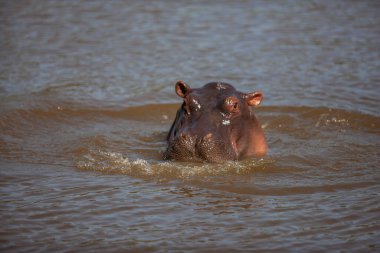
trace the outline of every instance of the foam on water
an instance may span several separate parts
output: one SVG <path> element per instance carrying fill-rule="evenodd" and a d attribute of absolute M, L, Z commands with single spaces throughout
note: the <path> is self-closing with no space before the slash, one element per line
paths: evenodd
<path fill-rule="evenodd" d="M 178 179 L 187 181 L 194 179 L 198 179 L 202 177 L 234 175 L 247 175 L 258 169 L 264 169 L 266 165 L 268 165 L 274 162 L 272 159 L 268 158 L 253 159 L 242 161 L 230 161 L 220 164 L 199 163 L 177 162 L 170 161 L 156 162 L 151 162 L 141 159 L 130 160 L 127 156 L 117 152 L 104 151 L 100 150 L 89 150 L 89 152 L 78 159 L 76 166 L 79 170 L 93 171 L 108 174 L 123 174 L 135 177 L 161 181 Z"/>

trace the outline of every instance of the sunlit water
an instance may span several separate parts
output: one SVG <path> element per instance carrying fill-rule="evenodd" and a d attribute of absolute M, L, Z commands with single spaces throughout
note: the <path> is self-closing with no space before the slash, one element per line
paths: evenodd
<path fill-rule="evenodd" d="M 195 251 L 228 252 L 235 251 L 284 252 L 380 252 L 380 173 L 378 169 L 380 160 L 380 71 L 380 4 L 376 1 L 284 1 L 278 2 L 256 1 L 231 1 L 214 3 L 125 1 L 1 1 L 0 6 L 0 133 L 0 250 L 6 252 L 141 252 Z M 266 96 L 263 105 L 255 110 L 267 138 L 270 150 L 267 157 L 219 164 L 172 162 L 162 160 L 166 135 L 181 101 L 174 93 L 174 83 L 181 78 L 195 88 L 211 81 L 229 82 L 243 92 L 262 90 Z"/>

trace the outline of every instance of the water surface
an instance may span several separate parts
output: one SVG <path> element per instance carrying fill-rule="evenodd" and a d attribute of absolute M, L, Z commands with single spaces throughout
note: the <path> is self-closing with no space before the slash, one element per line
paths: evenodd
<path fill-rule="evenodd" d="M 380 185 L 379 161 L 380 131 L 379 95 L 380 91 L 380 4 L 376 1 L 240 1 L 211 3 L 166 1 L 112 1 L 105 3 L 101 1 L 1 1 L 0 6 L 0 205 L 1 222 L 0 249 L 5 252 L 152 252 L 185 251 L 330 252 L 380 252 Z M 266 134 L 270 150 L 265 158 L 214 164 L 169 162 L 162 160 L 166 135 L 181 101 L 174 93 L 174 83 L 181 78 L 195 88 L 211 81 L 225 81 L 245 92 L 262 90 L 266 96 L 263 105 L 254 110 Z"/>

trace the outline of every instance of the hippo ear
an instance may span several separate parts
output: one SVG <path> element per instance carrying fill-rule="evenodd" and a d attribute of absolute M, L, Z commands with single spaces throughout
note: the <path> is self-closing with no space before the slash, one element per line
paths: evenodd
<path fill-rule="evenodd" d="M 181 80 L 178 80 L 175 86 L 175 88 L 177 95 L 183 98 L 184 97 L 189 93 L 190 93 L 191 89 L 190 88 L 186 83 Z"/>
<path fill-rule="evenodd" d="M 254 92 L 246 94 L 245 94 L 244 98 L 246 102 L 249 106 L 258 106 L 261 102 L 263 98 L 263 93 L 259 91 L 258 92 Z"/>

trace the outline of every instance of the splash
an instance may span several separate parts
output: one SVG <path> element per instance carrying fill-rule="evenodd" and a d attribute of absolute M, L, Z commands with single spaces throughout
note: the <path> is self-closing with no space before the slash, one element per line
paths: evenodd
<path fill-rule="evenodd" d="M 247 175 L 258 169 L 262 169 L 268 164 L 274 162 L 269 159 L 262 159 L 242 161 L 231 161 L 221 164 L 177 162 L 168 161 L 158 162 L 152 162 L 142 159 L 137 159 L 132 161 L 125 155 L 115 152 L 97 150 L 93 150 L 82 156 L 80 160 L 77 162 L 76 167 L 81 170 L 99 172 L 107 174 L 123 174 L 138 178 L 153 179 L 160 181 L 174 180 L 178 179 L 187 181 L 190 180 L 202 178 L 207 180 L 211 177 L 215 177 L 229 175 Z"/>
<path fill-rule="evenodd" d="M 330 109 L 330 113 L 324 113 L 320 115 L 318 120 L 315 125 L 315 127 L 330 126 L 349 127 L 350 127 L 350 123 L 349 120 L 340 116 L 333 116 Z"/>

